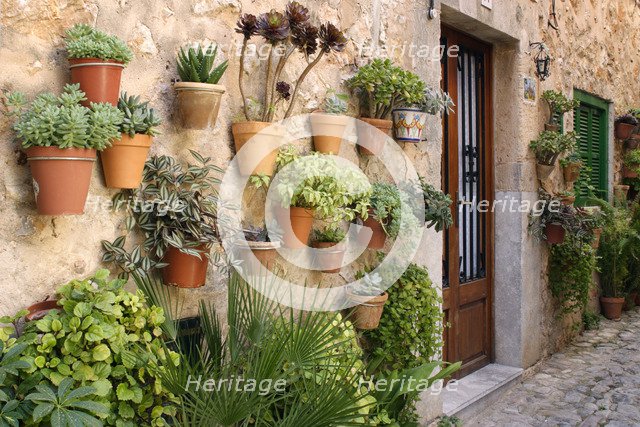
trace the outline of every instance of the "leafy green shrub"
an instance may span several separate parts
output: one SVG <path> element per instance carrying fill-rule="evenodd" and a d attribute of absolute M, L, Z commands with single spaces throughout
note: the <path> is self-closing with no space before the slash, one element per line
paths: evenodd
<path fill-rule="evenodd" d="M 355 75 L 348 81 L 348 85 L 360 96 L 362 106 L 366 112 L 362 116 L 373 118 L 386 119 L 394 108 L 404 105 L 418 105 L 425 101 L 425 84 L 416 74 L 396 66 L 388 59 L 374 59 L 371 63 L 360 67 Z"/>
<path fill-rule="evenodd" d="M 91 109 L 78 104 L 86 99 L 85 93 L 79 90 L 79 84 L 65 86 L 63 93 L 57 97 L 51 93 L 43 93 L 36 97 L 31 104 L 27 105 L 26 97 L 20 93 L 11 93 L 8 97 L 9 115 L 16 117 L 13 127 L 24 149 L 36 146 L 67 148 L 86 148 L 100 150 L 107 148 L 114 139 L 120 138 L 119 128 L 124 116 L 116 107 L 106 103 L 91 103 Z"/>
<path fill-rule="evenodd" d="M 636 173 L 640 172 L 640 149 L 636 149 L 627 153 L 624 158 L 624 166 L 629 169 Z"/>
<path fill-rule="evenodd" d="M 126 65 L 132 60 L 133 54 L 127 45 L 121 40 L 113 35 L 109 35 L 86 24 L 77 24 L 66 31 L 66 46 L 69 58 L 74 59 L 95 58 L 107 61 L 113 61 L 120 62 Z"/>
<path fill-rule="evenodd" d="M 133 294 L 124 290 L 125 280 L 108 280 L 108 270 L 100 270 L 91 279 L 75 280 L 61 287 L 58 292 L 60 311 L 50 311 L 43 319 L 27 323 L 23 335 L 9 343 L 8 352 L 19 347 L 20 360 L 27 363 L 28 368 L 12 373 L 21 379 L 10 389 L 11 393 L 18 398 L 25 394 L 20 392 L 20 382 L 43 381 L 38 393 L 24 397 L 39 406 L 27 406 L 27 415 L 48 425 L 48 417 L 55 417 L 49 404 L 56 406 L 58 411 L 84 410 L 98 416 L 108 425 L 164 425 L 163 417 L 175 414 L 174 399 L 150 369 L 159 364 L 178 364 L 178 355 L 164 348 L 161 326 L 165 321 L 163 309 L 153 306 L 146 306 L 145 298 L 140 292 Z M 109 411 L 101 411 L 96 405 L 81 403 L 87 400 L 106 407 Z M 44 389 L 57 386 L 57 395 L 51 390 Z M 89 395 L 89 389 L 84 387 L 91 387 L 91 399 L 83 399 Z M 83 416 L 74 414 L 78 419 Z M 53 419 L 49 423 L 56 425 Z"/>
<path fill-rule="evenodd" d="M 386 234 L 390 237 L 395 238 L 399 233 L 402 214 L 401 196 L 397 187 L 388 183 L 374 183 L 372 186 L 371 196 L 369 201 L 372 217 L 381 224 Z"/>
<path fill-rule="evenodd" d="M 452 201 L 450 196 L 437 189 L 428 183 L 424 177 L 420 177 L 420 184 L 424 199 L 425 207 L 425 220 L 428 228 L 435 227 L 435 230 L 439 232 L 453 224 L 453 219 L 451 211 L 451 207 Z"/>
<path fill-rule="evenodd" d="M 595 330 L 599 328 L 602 317 L 598 313 L 594 313 L 589 311 L 585 311 L 582 315 L 582 320 L 583 326 L 585 330 Z"/>
<path fill-rule="evenodd" d="M 578 107 L 580 104 L 579 100 L 569 99 L 561 92 L 552 90 L 545 90 L 542 95 L 541 98 L 546 101 L 550 109 L 550 114 L 548 123 L 557 125 L 565 113 L 573 110 Z"/>
<path fill-rule="evenodd" d="M 158 132 L 156 128 L 161 124 L 161 120 L 155 115 L 154 109 L 149 107 L 147 102 L 141 102 L 139 96 L 128 96 L 126 92 L 123 92 L 119 99 L 117 107 L 124 115 L 123 121 L 120 125 L 120 132 L 128 135 L 133 138 L 137 134 L 144 134 L 152 136 L 156 136 Z"/>
<path fill-rule="evenodd" d="M 563 314 L 571 313 L 583 310 L 588 302 L 589 293 L 592 283 L 593 272 L 598 270 L 595 251 L 591 244 L 574 238 L 568 238 L 564 243 L 552 246 L 550 250 L 549 273 L 549 283 L 553 297 L 560 300 Z"/>
<path fill-rule="evenodd" d="M 200 45 L 191 47 L 185 52 L 182 47 L 178 55 L 177 67 L 180 78 L 183 82 L 189 82 L 213 84 L 217 84 L 228 67 L 228 60 L 224 61 L 215 67 L 214 64 L 218 50 L 218 46 L 209 46 L 203 49 Z"/>
<path fill-rule="evenodd" d="M 531 141 L 529 147 L 534 151 L 538 163 L 545 165 L 554 165 L 558 157 L 565 152 L 573 150 L 577 143 L 577 135 L 573 132 L 561 133 L 553 131 L 542 131 L 536 140 Z"/>

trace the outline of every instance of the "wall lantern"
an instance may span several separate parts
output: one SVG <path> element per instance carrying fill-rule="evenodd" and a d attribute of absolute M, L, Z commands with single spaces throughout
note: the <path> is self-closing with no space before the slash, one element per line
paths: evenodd
<path fill-rule="evenodd" d="M 550 75 L 550 66 L 551 58 L 547 46 L 542 42 L 536 42 L 530 43 L 530 47 L 538 49 L 535 55 L 534 60 L 536 67 L 536 76 L 542 81 L 546 80 Z"/>

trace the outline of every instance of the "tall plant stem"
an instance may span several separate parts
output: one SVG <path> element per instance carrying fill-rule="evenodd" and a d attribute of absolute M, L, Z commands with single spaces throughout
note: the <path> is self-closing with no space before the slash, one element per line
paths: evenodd
<path fill-rule="evenodd" d="M 269 104 L 272 105 L 274 102 L 275 94 L 276 90 L 275 89 L 285 65 L 291 54 L 295 51 L 295 47 L 291 47 L 279 60 L 274 73 L 274 78 L 272 84 L 271 91 L 271 95 L 269 100 Z M 270 110 L 267 121 L 270 122 L 272 121 L 275 113 L 275 105 L 274 108 Z"/>
<path fill-rule="evenodd" d="M 244 67 L 244 63 L 246 51 L 248 43 L 248 38 L 244 38 L 240 56 L 239 73 L 239 89 L 241 94 L 243 105 L 243 112 L 247 121 L 249 121 L 248 111 L 247 100 L 244 93 L 243 81 Z"/>
<path fill-rule="evenodd" d="M 301 84 L 307 75 L 310 71 L 320 60 L 323 56 L 325 52 L 324 50 L 321 50 L 313 61 L 306 67 L 297 80 L 294 90 L 292 94 L 290 102 L 284 118 L 288 118 L 292 113 L 298 91 Z"/>
<path fill-rule="evenodd" d="M 274 48 L 274 44 L 270 46 L 269 54 L 267 60 L 266 76 L 265 83 L 264 106 L 264 110 L 263 114 L 262 121 L 267 121 L 270 110 L 269 97 L 270 80 L 271 72 L 271 67 Z"/>

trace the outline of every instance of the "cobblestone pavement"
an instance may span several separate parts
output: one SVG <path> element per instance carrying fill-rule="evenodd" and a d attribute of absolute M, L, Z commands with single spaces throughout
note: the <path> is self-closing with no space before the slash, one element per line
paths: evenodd
<path fill-rule="evenodd" d="M 585 332 L 570 346 L 541 363 L 540 369 L 532 376 L 505 393 L 495 405 L 479 414 L 476 418 L 463 425 L 468 426 L 584 426 L 640 426 L 640 309 L 624 313 L 621 322 L 602 320 L 599 330 Z"/>

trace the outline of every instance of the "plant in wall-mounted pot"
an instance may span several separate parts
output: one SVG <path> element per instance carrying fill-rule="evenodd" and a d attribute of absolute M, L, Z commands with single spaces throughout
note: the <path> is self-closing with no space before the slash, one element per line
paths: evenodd
<path fill-rule="evenodd" d="M 546 102 L 549 107 L 549 117 L 547 123 L 545 123 L 545 130 L 558 132 L 565 113 L 572 111 L 580 105 L 580 101 L 567 98 L 565 95 L 558 91 L 550 90 L 543 91 L 541 98 L 546 101 Z"/>
<path fill-rule="evenodd" d="M 557 196 L 563 205 L 570 206 L 571 206 L 575 203 L 576 197 L 574 192 L 569 190 L 564 190 L 557 194 Z"/>
<path fill-rule="evenodd" d="M 91 102 L 117 104 L 120 92 L 120 87 L 122 72 L 125 67 L 133 58 L 132 52 L 124 42 L 116 37 L 105 33 L 85 24 L 77 24 L 66 31 L 66 47 L 70 64 L 71 74 L 71 83 L 79 83 L 80 89 L 87 95 L 83 105 L 88 106 Z"/>
<path fill-rule="evenodd" d="M 366 217 L 371 188 L 365 175 L 353 167 L 345 167 L 337 163 L 335 156 L 316 153 L 306 156 L 298 157 L 286 151 L 286 156 L 281 155 L 279 161 L 278 183 L 276 189 L 282 208 L 275 214 L 281 225 L 291 221 L 291 230 L 283 229 L 283 243 L 288 248 L 302 248 L 307 244 L 314 217 L 336 224 L 341 221 L 353 221 L 357 215 Z M 285 216 L 288 208 L 289 217 Z"/>
<path fill-rule="evenodd" d="M 613 188 L 614 190 L 614 198 L 617 202 L 621 203 L 625 203 L 627 202 L 628 194 L 630 189 L 630 185 L 618 184 L 614 184 Z"/>
<path fill-rule="evenodd" d="M 331 225 L 320 229 L 314 229 L 312 239 L 311 247 L 323 250 L 316 255 L 315 264 L 323 273 L 338 273 L 340 272 L 345 252 L 345 245 L 342 243 L 346 236 L 345 231 L 335 225 Z"/>
<path fill-rule="evenodd" d="M 228 66 L 227 59 L 214 67 L 218 51 L 218 46 L 206 46 L 194 45 L 185 51 L 182 47 L 178 55 L 177 64 L 178 71 L 181 81 L 175 83 L 174 87 L 177 93 L 177 99 L 178 117 L 183 127 L 190 129 L 203 129 L 215 127 L 222 96 L 225 92 L 225 86 L 218 84 Z"/>
<path fill-rule="evenodd" d="M 103 150 L 110 145 L 113 140 L 120 137 L 119 126 L 123 119 L 123 113 L 108 103 L 92 103 L 89 108 L 80 105 L 86 96 L 76 85 L 66 85 L 62 94 L 58 97 L 50 93 L 40 94 L 30 105 L 22 93 L 11 93 L 7 98 L 8 114 L 15 117 L 14 129 L 25 150 L 31 170 L 38 213 L 44 215 L 82 214 L 89 189 L 96 152 Z"/>
<path fill-rule="evenodd" d="M 447 93 L 439 89 L 426 88 L 422 98 L 417 104 L 409 105 L 404 107 L 396 108 L 392 111 L 394 135 L 396 140 L 402 142 L 418 143 L 425 139 L 427 115 L 437 115 L 452 112 L 453 102 Z M 405 103 L 408 97 L 405 96 Z M 419 87 L 419 84 L 414 85 Z"/>
<path fill-rule="evenodd" d="M 638 125 L 638 119 L 632 114 L 627 114 L 617 116 L 614 123 L 615 127 L 615 136 L 617 139 L 625 141 L 631 138 L 634 132 Z"/>
<path fill-rule="evenodd" d="M 401 197 L 398 189 L 395 185 L 387 183 L 373 183 L 371 191 L 371 195 L 369 201 L 369 207 L 366 216 L 360 215 L 360 220 L 363 226 L 371 229 L 372 235 L 367 243 L 364 231 L 360 233 L 361 243 L 371 249 L 382 249 L 388 237 L 394 238 L 398 235 L 402 213 Z"/>
<path fill-rule="evenodd" d="M 236 152 L 240 152 L 243 146 L 256 135 L 256 144 L 249 147 L 250 151 L 243 150 L 238 159 L 240 171 L 244 176 L 256 174 L 271 176 L 274 171 L 277 146 L 285 131 L 279 126 L 272 125 L 277 111 L 284 111 L 282 117 L 285 119 L 291 116 L 302 84 L 313 68 L 330 52 L 341 52 L 345 47 L 347 40 L 341 31 L 331 23 L 326 23 L 317 27 L 311 23 L 309 10 L 295 1 L 287 4 L 285 11 L 281 13 L 275 10 L 257 16 L 250 14 L 244 14 L 238 19 L 236 32 L 243 35 L 238 81 L 243 103 L 242 119 L 232 124 L 232 130 Z M 249 42 L 253 36 L 260 36 L 266 43 L 268 51 L 263 80 L 254 78 L 254 84 L 260 86 L 262 96 L 248 97 L 245 88 L 245 59 Z M 295 79 L 289 82 L 283 80 L 283 73 L 289 60 L 298 51 L 305 59 L 306 65 Z M 260 159 L 259 165 L 254 168 L 250 166 L 252 159 Z"/>
<path fill-rule="evenodd" d="M 347 295 L 350 300 L 358 304 L 352 310 L 351 320 L 358 329 L 363 330 L 372 330 L 377 328 L 383 313 L 384 306 L 388 299 L 388 294 L 381 289 L 382 279 L 378 273 L 362 272 L 356 274 L 356 279 L 362 279 L 365 285 L 360 289 L 352 291 L 347 291 Z"/>
<path fill-rule="evenodd" d="M 144 166 L 153 138 L 157 133 L 157 127 L 161 124 L 161 120 L 156 116 L 154 110 L 148 106 L 148 102 L 141 102 L 139 96 L 128 96 L 124 92 L 118 102 L 118 109 L 124 114 L 124 118 L 120 126 L 121 138 L 113 141 L 112 146 L 104 150 L 100 155 L 107 188 L 132 189 L 137 188 L 141 183 Z"/>
<path fill-rule="evenodd" d="M 578 232 L 582 227 L 582 222 L 579 220 L 576 209 L 572 206 L 565 205 L 558 199 L 541 189 L 539 192 L 540 202 L 542 205 L 542 209 L 532 211 L 529 216 L 529 232 L 539 240 L 544 240 L 550 245 L 564 243 L 567 232 Z"/>
<path fill-rule="evenodd" d="M 640 171 L 640 149 L 635 149 L 627 153 L 624 158 L 623 178 L 638 178 Z"/>
<path fill-rule="evenodd" d="M 211 174 L 221 172 L 220 168 L 211 164 L 211 158 L 205 158 L 196 152 L 190 151 L 196 162 L 183 166 L 170 156 L 153 156 L 147 160 L 144 168 L 142 185 L 136 190 L 126 190 L 115 196 L 114 203 L 117 209 L 124 203 L 129 215 L 126 224 L 129 231 L 137 226 L 144 235 L 143 249 L 150 255 L 152 261 L 166 265 L 161 270 L 165 284 L 186 288 L 196 288 L 204 285 L 210 256 L 216 261 L 220 258 L 217 251 L 211 254 L 212 245 L 220 240 L 216 224 L 217 216 L 217 192 L 215 187 L 220 181 Z"/>
<path fill-rule="evenodd" d="M 425 206 L 425 222 L 428 228 L 434 227 L 435 231 L 439 232 L 449 227 L 453 224 L 453 218 L 451 210 L 452 201 L 450 196 L 437 189 L 427 182 L 423 176 L 419 177 L 420 189 L 423 195 Z"/>
<path fill-rule="evenodd" d="M 266 275 L 267 270 L 272 270 L 275 266 L 275 262 L 277 255 L 277 250 L 280 246 L 280 242 L 276 241 L 272 242 L 265 227 L 256 227 L 250 226 L 243 230 L 246 243 L 242 242 L 239 246 L 239 250 L 243 252 L 247 251 L 251 252 L 259 262 L 253 262 L 248 253 L 242 255 L 242 259 L 251 260 L 245 265 L 240 266 L 246 269 L 247 273 L 253 275 Z"/>
<path fill-rule="evenodd" d="M 535 154 L 537 162 L 537 169 L 538 179 L 542 181 L 547 180 L 555 168 L 556 162 L 559 156 L 569 151 L 573 151 L 577 142 L 577 137 L 575 132 L 561 133 L 553 131 L 542 131 L 536 140 L 531 141 L 529 146 Z"/>
<path fill-rule="evenodd" d="M 346 114 L 348 107 L 348 95 L 335 93 L 333 90 L 327 92 L 321 111 L 310 114 L 310 122 L 313 135 L 314 150 L 325 154 L 338 154 L 340 149 L 341 141 L 350 119 Z"/>
<path fill-rule="evenodd" d="M 573 189 L 573 184 L 577 181 L 580 176 L 580 171 L 583 165 L 582 159 L 578 153 L 574 151 L 564 158 L 559 161 L 563 169 L 563 172 L 565 183 Z"/>

